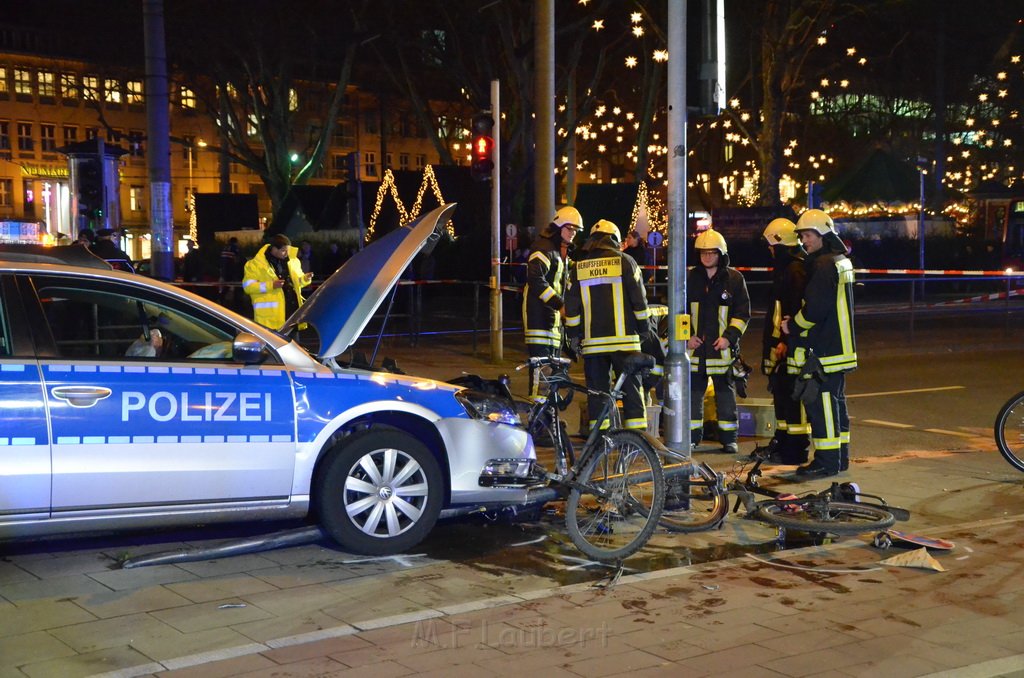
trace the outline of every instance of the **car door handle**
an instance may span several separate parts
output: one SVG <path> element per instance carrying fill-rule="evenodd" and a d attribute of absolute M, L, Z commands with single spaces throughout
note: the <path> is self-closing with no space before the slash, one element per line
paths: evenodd
<path fill-rule="evenodd" d="M 70 406 L 78 408 L 86 408 L 94 406 L 96 403 L 110 396 L 112 392 L 110 388 L 95 386 L 58 386 L 51 389 L 51 394 L 55 399 L 67 402 Z"/>

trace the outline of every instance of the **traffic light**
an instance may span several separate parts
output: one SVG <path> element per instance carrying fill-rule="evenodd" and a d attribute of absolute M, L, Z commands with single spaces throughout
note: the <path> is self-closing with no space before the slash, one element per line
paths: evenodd
<path fill-rule="evenodd" d="M 103 168 L 101 160 L 98 156 L 86 156 L 78 158 L 77 169 L 77 191 L 79 216 L 84 218 L 86 222 L 97 220 L 102 217 L 104 194 L 104 187 Z"/>
<path fill-rule="evenodd" d="M 492 135 L 494 123 L 493 118 L 488 114 L 479 114 L 472 120 L 472 129 L 473 133 L 471 175 L 475 180 L 484 181 L 491 177 L 494 166 L 494 159 L 495 143 Z"/>

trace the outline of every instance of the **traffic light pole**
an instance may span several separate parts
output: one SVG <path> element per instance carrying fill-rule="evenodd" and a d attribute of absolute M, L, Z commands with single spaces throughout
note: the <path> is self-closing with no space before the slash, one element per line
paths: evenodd
<path fill-rule="evenodd" d="M 492 136 L 494 141 L 492 155 L 494 165 L 491 175 L 491 258 L 492 266 L 490 302 L 491 308 L 491 326 L 490 330 L 492 362 L 498 363 L 503 360 L 503 319 L 500 264 L 501 260 L 501 239 L 500 224 L 501 220 L 500 201 L 500 180 L 501 176 L 500 141 L 501 135 L 499 85 L 499 80 L 491 80 L 491 115 L 494 121 Z"/>

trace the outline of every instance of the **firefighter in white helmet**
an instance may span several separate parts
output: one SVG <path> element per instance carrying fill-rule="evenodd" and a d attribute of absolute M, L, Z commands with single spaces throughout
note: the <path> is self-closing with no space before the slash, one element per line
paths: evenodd
<path fill-rule="evenodd" d="M 567 275 L 567 252 L 575 236 L 582 227 L 582 218 L 576 207 L 564 206 L 557 211 L 549 224 L 544 227 L 532 244 L 527 266 L 527 277 L 522 308 L 526 347 L 529 357 L 546 357 L 559 355 L 562 342 L 562 317 L 564 306 L 563 300 Z M 531 400 L 544 399 L 539 388 L 540 371 L 531 366 L 529 376 Z"/>
<path fill-rule="evenodd" d="M 850 428 L 845 395 L 845 374 L 857 368 L 857 358 L 854 331 L 853 287 L 854 271 L 845 245 L 839 237 L 830 216 L 820 209 L 809 209 L 800 216 L 795 230 L 807 254 L 805 265 L 807 280 L 801 308 L 793 317 L 783 322 L 783 331 L 790 333 L 792 350 L 787 358 L 787 369 L 797 380 L 794 393 L 802 400 L 810 423 L 814 457 L 811 463 L 797 469 L 797 475 L 806 479 L 835 476 L 849 467 Z"/>
<path fill-rule="evenodd" d="M 773 259 L 773 274 L 762 338 L 762 373 L 768 377 L 769 389 L 772 393 L 776 425 L 774 434 L 765 449 L 759 448 L 751 455 L 764 454 L 769 462 L 788 465 L 799 465 L 807 462 L 810 430 L 801 402 L 792 398 L 795 376 L 787 373 L 786 357 L 789 352 L 789 336 L 782 332 L 782 318 L 795 316 L 800 309 L 806 281 L 804 262 L 805 253 L 795 232 L 796 226 L 790 219 L 776 218 L 769 223 L 762 234 Z"/>
<path fill-rule="evenodd" d="M 740 272 L 730 267 L 726 241 L 719 232 L 709 229 L 697 235 L 694 247 L 699 255 L 699 265 L 690 270 L 687 281 L 687 298 L 691 321 L 691 337 L 686 344 L 691 356 L 691 442 L 694 447 L 702 441 L 704 429 L 704 395 L 710 377 L 714 385 L 717 416 L 717 433 L 722 453 L 737 453 L 738 419 L 736 401 L 736 386 L 732 373 L 733 362 L 739 357 L 739 343 L 750 319 L 750 301 L 744 278 Z"/>
<path fill-rule="evenodd" d="M 584 371 L 588 388 L 607 392 L 610 387 L 610 371 L 620 374 L 629 355 L 641 351 L 641 342 L 651 334 L 647 301 L 640 268 L 633 259 L 621 251 L 621 235 L 615 223 L 601 219 L 592 227 L 590 235 L 581 248 L 581 253 L 570 273 L 570 284 L 566 299 L 566 332 L 572 342 L 579 341 L 584 360 Z M 623 386 L 623 427 L 631 429 L 646 429 L 646 405 L 642 392 L 641 377 L 634 373 Z M 589 428 L 593 429 L 603 404 L 600 398 L 588 398 Z"/>

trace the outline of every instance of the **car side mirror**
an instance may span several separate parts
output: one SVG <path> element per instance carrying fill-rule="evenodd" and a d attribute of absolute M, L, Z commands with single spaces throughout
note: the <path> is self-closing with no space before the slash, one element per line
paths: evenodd
<path fill-rule="evenodd" d="M 241 332 L 234 339 L 232 343 L 232 357 L 235 362 L 246 364 L 256 364 L 261 362 L 266 359 L 267 353 L 265 344 L 259 337 L 247 332 Z"/>

